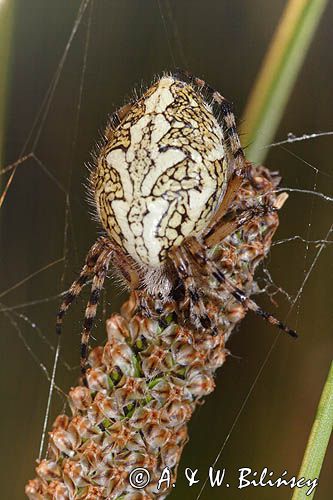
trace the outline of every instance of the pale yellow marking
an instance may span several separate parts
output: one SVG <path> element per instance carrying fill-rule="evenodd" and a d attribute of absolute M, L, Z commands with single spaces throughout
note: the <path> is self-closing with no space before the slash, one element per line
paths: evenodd
<path fill-rule="evenodd" d="M 118 172 L 120 176 L 120 181 L 122 185 L 124 191 L 124 195 L 126 199 L 131 199 L 133 196 L 133 183 L 131 178 L 129 174 L 128 165 L 125 152 L 120 149 L 115 149 L 108 154 L 106 158 L 108 165 Z"/>
<path fill-rule="evenodd" d="M 179 212 L 175 212 L 175 213 L 171 219 L 170 217 L 169 224 L 171 228 L 175 228 L 181 224 L 181 216 Z"/>
<path fill-rule="evenodd" d="M 153 130 L 151 136 L 151 143 L 155 144 L 159 143 L 159 142 L 164 135 L 169 131 L 171 127 L 170 123 L 166 120 L 162 114 L 160 114 L 153 118 L 152 122 L 153 126 Z"/>
<path fill-rule="evenodd" d="M 161 250 L 162 246 L 160 240 L 156 237 L 157 231 L 157 226 L 160 221 L 167 210 L 169 205 L 167 201 L 163 199 L 158 199 L 149 201 L 147 205 L 149 212 L 145 217 L 143 222 L 144 226 L 144 231 L 143 236 L 145 243 L 149 250 L 149 259 L 144 263 L 154 266 L 159 266 L 160 262 L 160 258 L 159 254 Z"/>
<path fill-rule="evenodd" d="M 163 77 L 160 81 L 156 90 L 152 95 L 145 100 L 146 113 L 161 113 L 165 112 L 166 108 L 173 102 L 173 97 L 170 88 L 174 82 L 173 78 L 169 77 Z"/>
<path fill-rule="evenodd" d="M 170 168 L 180 162 L 185 158 L 185 153 L 179 149 L 170 149 L 166 151 L 161 153 L 155 156 L 154 163 L 155 163 L 154 167 L 147 176 L 143 182 L 142 187 L 142 191 L 143 195 L 147 196 L 151 193 L 153 186 L 158 179 Z"/>
<path fill-rule="evenodd" d="M 137 145 L 141 143 L 143 138 L 144 129 L 148 124 L 151 120 L 150 116 L 146 115 L 139 119 L 137 123 L 131 126 L 130 131 L 131 140 L 130 142 L 130 146 L 127 151 L 126 157 L 126 161 L 129 163 L 135 160 L 135 152 Z"/>

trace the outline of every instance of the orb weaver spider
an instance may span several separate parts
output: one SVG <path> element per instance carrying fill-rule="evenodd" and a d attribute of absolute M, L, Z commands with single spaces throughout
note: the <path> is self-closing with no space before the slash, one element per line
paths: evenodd
<path fill-rule="evenodd" d="M 91 294 L 86 308 L 81 341 L 81 371 L 84 376 L 87 366 L 88 344 L 101 292 L 110 264 L 116 266 L 130 289 L 137 292 L 142 313 L 148 316 L 161 315 L 166 305 L 171 303 L 180 324 L 208 331 L 215 336 L 218 332 L 216 323 L 204 303 L 205 291 L 210 289 L 212 279 L 216 281 L 215 297 L 221 292 L 228 292 L 245 307 L 295 338 L 296 333 L 270 314 L 264 311 L 240 289 L 235 286 L 210 256 L 212 248 L 253 219 L 275 211 L 279 208 L 259 202 L 241 212 L 232 210 L 232 203 L 244 180 L 254 183 L 238 137 L 234 115 L 228 101 L 202 80 L 187 73 L 178 71 L 161 77 L 136 101 L 123 107 L 113 114 L 105 132 L 105 141 L 99 152 L 96 164 L 90 175 L 91 196 L 105 235 L 98 238 L 89 251 L 78 279 L 74 281 L 65 296 L 57 316 L 57 333 L 61 332 L 63 317 L 71 304 L 88 281 L 92 279 Z"/>

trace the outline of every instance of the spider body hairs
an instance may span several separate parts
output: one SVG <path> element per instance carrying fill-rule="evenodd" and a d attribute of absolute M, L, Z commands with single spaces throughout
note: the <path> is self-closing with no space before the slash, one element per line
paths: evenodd
<path fill-rule="evenodd" d="M 57 332 L 60 333 L 64 314 L 87 282 L 92 279 L 91 294 L 86 309 L 81 340 L 81 368 L 83 375 L 87 367 L 88 345 L 99 298 L 108 269 L 111 264 L 119 269 L 130 290 L 136 291 L 140 305 L 140 312 L 147 316 L 158 316 L 170 305 L 181 325 L 208 331 L 213 335 L 218 334 L 218 324 L 205 305 L 207 297 L 213 294 L 217 303 L 219 294 L 229 293 L 239 302 L 274 325 L 295 337 L 296 333 L 261 308 L 230 281 L 211 257 L 215 246 L 254 218 L 276 211 L 286 198 L 280 194 L 274 207 L 257 200 L 240 213 L 233 209 L 233 203 L 239 189 L 245 181 L 254 184 L 238 137 L 234 115 L 228 101 L 203 81 L 185 72 L 178 72 L 160 77 L 137 101 L 123 107 L 112 116 L 105 132 L 105 140 L 90 175 L 90 189 L 94 204 L 105 235 L 98 238 L 89 251 L 79 277 L 70 287 L 60 307 L 57 318 Z"/>

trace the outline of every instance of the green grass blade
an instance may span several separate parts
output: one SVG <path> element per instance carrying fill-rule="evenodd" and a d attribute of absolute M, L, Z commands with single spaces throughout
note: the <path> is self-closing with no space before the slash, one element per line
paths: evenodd
<path fill-rule="evenodd" d="M 244 136 L 244 143 L 249 145 L 247 149 L 247 156 L 249 160 L 259 163 L 263 161 L 267 153 L 266 145 L 272 142 L 289 97 L 317 26 L 328 0 L 289 0 L 286 7 L 262 66 L 247 105 L 243 118 L 243 127 L 241 131 Z"/>
<path fill-rule="evenodd" d="M 316 415 L 309 438 L 298 477 L 312 478 L 318 478 L 320 473 L 333 425 L 333 362 L 332 364 L 321 396 Z M 306 487 L 300 489 L 295 489 L 292 500 L 299 500 L 312 499 L 316 490 L 306 497 Z"/>

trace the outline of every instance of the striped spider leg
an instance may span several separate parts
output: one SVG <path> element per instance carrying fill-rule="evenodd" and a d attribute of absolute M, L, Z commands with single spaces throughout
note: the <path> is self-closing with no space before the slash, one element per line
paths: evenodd
<path fill-rule="evenodd" d="M 63 318 L 73 301 L 77 298 L 88 281 L 92 279 L 91 293 L 86 307 L 85 314 L 81 336 L 81 359 L 80 363 L 82 375 L 85 373 L 88 353 L 88 344 L 95 317 L 100 296 L 114 250 L 108 238 L 100 237 L 91 248 L 87 255 L 86 260 L 78 279 L 74 281 L 65 296 L 57 314 L 56 329 L 57 335 L 61 334 Z"/>
<path fill-rule="evenodd" d="M 189 261 L 196 262 L 207 276 L 213 276 L 219 285 L 218 290 L 226 290 L 239 302 L 248 310 L 252 310 L 256 314 L 266 320 L 272 325 L 282 330 L 296 339 L 297 333 L 271 314 L 263 310 L 241 290 L 231 282 L 215 262 L 207 257 L 207 253 L 205 248 L 196 238 L 192 237 L 186 241 L 185 246 Z"/>
<path fill-rule="evenodd" d="M 89 353 L 89 341 L 95 318 L 100 297 L 111 262 L 120 270 L 126 281 L 134 290 L 138 281 L 138 277 L 132 262 L 119 248 L 116 244 L 106 237 L 100 237 L 94 244 L 89 251 L 84 265 L 77 280 L 74 281 L 66 294 L 60 306 L 56 322 L 56 333 L 61 335 L 63 319 L 67 311 L 73 302 L 79 295 L 86 284 L 91 280 L 91 292 L 86 306 L 81 337 L 80 351 L 81 355 L 80 360 L 81 372 L 85 381 L 85 374 L 87 367 L 87 360 Z"/>

